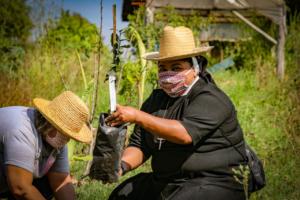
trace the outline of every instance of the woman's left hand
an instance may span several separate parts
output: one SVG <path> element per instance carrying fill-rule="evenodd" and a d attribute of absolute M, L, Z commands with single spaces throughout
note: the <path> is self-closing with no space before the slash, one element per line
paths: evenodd
<path fill-rule="evenodd" d="M 111 126 L 116 126 L 125 123 L 129 122 L 134 124 L 137 117 L 139 110 L 136 109 L 132 107 L 126 106 L 117 105 L 116 110 L 116 111 L 106 118 L 106 123 Z"/>

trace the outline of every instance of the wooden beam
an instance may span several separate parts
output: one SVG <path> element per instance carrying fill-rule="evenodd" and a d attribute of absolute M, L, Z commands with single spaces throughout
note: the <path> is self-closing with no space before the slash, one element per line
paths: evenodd
<path fill-rule="evenodd" d="M 131 5 L 134 6 L 141 6 L 145 5 L 145 2 L 131 2 Z"/>
<path fill-rule="evenodd" d="M 276 45 L 277 43 L 277 41 L 272 37 L 258 27 L 242 15 L 238 12 L 237 11 L 233 11 L 231 12 L 243 21 L 252 28 L 256 31 L 261 34 L 267 39 Z"/>

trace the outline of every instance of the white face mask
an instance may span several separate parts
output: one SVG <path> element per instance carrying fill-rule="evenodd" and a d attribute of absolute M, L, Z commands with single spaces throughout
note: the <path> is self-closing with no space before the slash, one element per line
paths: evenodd
<path fill-rule="evenodd" d="M 49 134 L 46 134 L 45 140 L 46 140 L 48 144 L 49 144 L 54 148 L 58 149 L 62 148 L 65 144 L 67 144 L 70 139 L 69 137 L 62 134 L 57 131 L 55 136 L 54 137 L 50 137 Z"/>

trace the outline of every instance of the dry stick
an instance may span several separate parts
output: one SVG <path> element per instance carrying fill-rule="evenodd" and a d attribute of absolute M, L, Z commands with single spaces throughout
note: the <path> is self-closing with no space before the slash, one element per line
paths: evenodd
<path fill-rule="evenodd" d="M 77 50 L 75 50 L 77 58 L 79 62 L 80 67 L 83 79 L 84 85 L 85 90 L 86 90 L 88 86 L 87 83 L 85 72 L 83 66 L 80 56 Z"/>
<path fill-rule="evenodd" d="M 117 81 L 117 86 L 116 88 L 117 94 L 119 90 L 121 85 L 121 80 L 123 73 L 124 69 L 124 65 L 119 66 L 121 67 L 120 70 L 120 71 Z"/>
<path fill-rule="evenodd" d="M 100 53 L 99 53 L 101 48 L 100 45 L 101 45 L 99 41 L 98 53 L 96 54 L 94 54 L 94 66 L 93 70 L 94 72 L 93 76 L 94 78 L 93 93 L 92 100 L 91 110 L 90 123 L 92 124 L 93 121 L 95 117 L 95 113 L 97 104 L 98 95 L 99 79 L 99 75 L 101 68 L 100 60 L 101 58 Z"/>
<path fill-rule="evenodd" d="M 101 58 L 102 38 L 102 33 L 103 13 L 103 5 L 102 0 L 100 0 L 100 20 L 99 35 L 98 58 L 98 62 L 95 61 L 94 68 L 94 87 L 93 91 L 92 108 L 91 117 L 90 122 L 92 123 L 94 118 L 96 106 L 97 106 L 98 90 L 99 86 L 98 81 L 99 83 L 99 74 L 101 70 Z M 97 128 L 96 128 L 92 130 L 93 136 L 89 151 L 89 155 L 92 156 L 95 145 L 96 139 Z M 92 165 L 92 160 L 89 160 L 86 167 L 84 174 L 84 176 L 87 176 L 89 174 L 91 165 Z"/>
<path fill-rule="evenodd" d="M 113 48 L 116 42 L 116 4 L 113 4 L 112 13 L 113 11 Z M 118 92 L 118 89 L 119 91 L 121 80 L 120 82 L 122 75 L 123 71 L 123 67 L 122 65 L 120 71 L 117 81 L 116 91 Z M 119 43 L 120 40 L 121 38 L 119 38 L 119 42 L 118 40 L 119 44 L 120 45 L 121 45 L 120 42 Z M 120 33 L 119 37 L 122 35 Z"/>
<path fill-rule="evenodd" d="M 66 83 L 61 72 L 59 68 L 59 66 L 57 62 L 56 57 L 53 52 L 53 56 L 54 60 L 53 58 L 54 65 L 55 65 L 58 72 L 60 76 L 62 82 L 65 90 L 68 90 L 67 84 Z"/>
<path fill-rule="evenodd" d="M 102 0 L 100 0 L 100 19 L 99 36 L 98 53 L 98 59 L 97 63 L 95 60 L 94 71 L 94 86 L 92 104 L 91 117 L 90 122 L 93 122 L 95 113 L 95 111 L 97 104 L 98 93 L 99 83 L 99 74 L 101 70 L 101 62 L 100 64 L 101 58 L 102 38 L 101 36 L 102 34 L 103 13 L 103 5 Z"/>

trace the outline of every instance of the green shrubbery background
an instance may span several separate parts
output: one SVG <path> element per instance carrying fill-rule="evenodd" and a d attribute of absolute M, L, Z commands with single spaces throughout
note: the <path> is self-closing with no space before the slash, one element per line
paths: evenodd
<path fill-rule="evenodd" d="M 234 43 L 214 43 L 217 49 L 223 48 L 225 57 L 230 56 L 235 60 L 236 66 L 226 71 L 219 71 L 213 75 L 217 83 L 230 97 L 236 106 L 239 119 L 245 134 L 246 139 L 257 152 L 263 161 L 265 167 L 267 179 L 267 186 L 262 190 L 251 196 L 251 199 L 262 199 L 295 200 L 300 199 L 300 148 L 300 30 L 300 15 L 294 14 L 288 18 L 288 31 L 286 45 L 286 74 L 284 80 L 279 81 L 276 76 L 274 46 L 259 35 L 248 29 L 252 39 L 244 42 Z M 20 105 L 31 106 L 31 99 L 37 96 L 51 99 L 64 90 L 69 89 L 80 95 L 90 107 L 93 88 L 94 67 L 100 65 L 99 98 L 96 109 L 96 114 L 108 110 L 108 88 L 105 76 L 111 65 L 112 59 L 111 50 L 103 44 L 97 27 L 78 14 L 58 10 L 58 16 L 44 20 L 42 28 L 38 29 L 40 24 L 32 20 L 29 15 L 30 7 L 21 0 L 15 1 L 1 0 L 0 17 L 0 106 Z M 196 13 L 187 19 L 180 16 L 171 8 L 166 8 L 168 11 L 156 14 L 156 23 L 149 25 L 144 25 L 143 8 L 130 18 L 131 32 L 126 30 L 123 36 L 131 47 L 122 57 L 118 72 L 120 76 L 118 101 L 122 104 L 139 106 L 139 97 L 145 98 L 156 85 L 156 65 L 148 62 L 145 66 L 139 56 L 144 50 L 149 51 L 156 49 L 157 40 L 161 29 L 165 24 L 176 25 L 188 25 L 196 34 L 211 21 L 199 17 Z M 104 185 L 99 182 L 86 180 L 76 183 L 76 188 L 78 199 L 106 199 L 116 184 Z M 71 157 L 72 174 L 76 180 L 83 174 L 86 163 L 81 157 L 87 155 L 88 147 L 77 143 L 72 143 L 71 147 L 74 151 Z M 256 23 L 261 24 L 271 35 L 276 36 L 276 26 L 265 20 L 258 18 Z M 143 171 L 150 171 L 150 163 L 145 163 L 143 167 L 127 174 L 121 180 Z M 220 58 L 210 55 L 205 55 L 209 60 L 209 66 L 219 62 Z M 28 39 L 33 26 L 40 34 L 33 39 Z M 145 90 L 139 90 L 143 80 L 141 74 L 146 69 Z M 99 64 L 96 56 L 101 53 L 101 59 Z M 97 126 L 96 118 L 93 126 Z M 21 14 L 15 16 L 16 11 Z M 101 45 L 101 52 L 99 52 L 99 45 Z"/>

